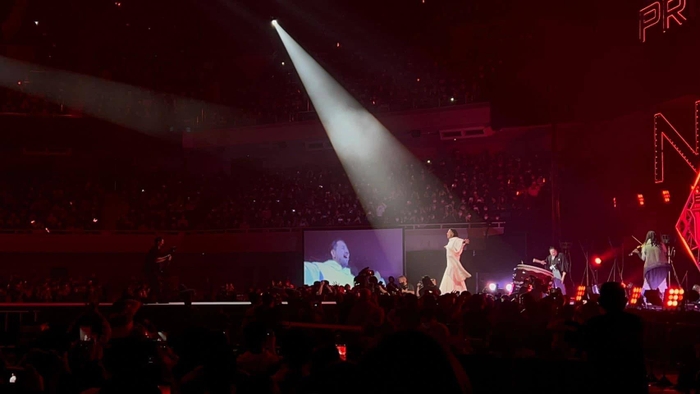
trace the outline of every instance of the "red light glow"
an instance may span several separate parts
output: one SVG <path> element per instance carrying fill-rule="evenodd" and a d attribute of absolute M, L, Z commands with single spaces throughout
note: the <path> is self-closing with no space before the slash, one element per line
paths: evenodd
<path fill-rule="evenodd" d="M 595 259 L 594 257 L 594 263 L 597 265 L 601 265 L 602 263 L 602 259 L 600 257 L 596 257 Z"/>
<path fill-rule="evenodd" d="M 648 29 L 660 23 L 664 33 L 671 27 L 671 20 L 675 21 L 679 27 L 688 19 L 682 14 L 686 7 L 687 0 L 663 0 L 654 2 L 643 8 L 639 12 L 639 38 L 641 42 L 646 42 Z"/>
<path fill-rule="evenodd" d="M 633 287 L 631 295 L 630 293 L 629 304 L 632 305 L 637 305 L 638 302 L 641 296 L 642 291 L 642 287 Z"/>
<path fill-rule="evenodd" d="M 664 298 L 665 306 L 668 308 L 673 308 L 678 307 L 682 303 L 684 296 L 684 290 L 677 288 L 669 288 L 665 290 Z"/>
<path fill-rule="evenodd" d="M 696 225 L 697 221 L 696 218 L 700 213 L 700 201 L 696 202 L 696 191 L 700 182 L 700 172 L 698 172 L 684 207 L 679 217 L 675 227 L 685 251 L 692 259 L 698 269 L 700 270 L 700 250 L 698 246 L 700 243 L 700 234 Z"/>

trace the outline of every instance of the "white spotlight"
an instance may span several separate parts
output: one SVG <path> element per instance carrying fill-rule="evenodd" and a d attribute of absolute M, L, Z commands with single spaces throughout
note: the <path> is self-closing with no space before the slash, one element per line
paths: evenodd
<path fill-rule="evenodd" d="M 388 196 L 403 190 L 405 194 L 411 195 L 407 186 L 410 180 L 397 177 L 395 173 L 403 173 L 405 168 L 418 162 L 398 140 L 368 111 L 347 91 L 308 53 L 281 27 L 277 25 L 276 29 L 288 53 L 290 62 L 295 68 L 341 163 L 353 184 L 363 184 L 368 182 L 378 185 L 371 195 L 360 189 L 356 191 L 361 203 L 366 210 L 374 209 L 374 196 Z M 338 41 L 337 46 L 343 45 Z"/>
<path fill-rule="evenodd" d="M 509 293 L 511 293 L 513 289 L 513 285 L 512 283 L 508 283 L 506 286 L 506 291 Z"/>
<path fill-rule="evenodd" d="M 497 287 L 498 286 L 494 283 L 489 283 L 488 286 L 489 291 L 496 291 Z"/>
<path fill-rule="evenodd" d="M 277 20 L 275 19 L 274 18 L 271 22 L 272 25 L 276 27 L 278 24 Z"/>

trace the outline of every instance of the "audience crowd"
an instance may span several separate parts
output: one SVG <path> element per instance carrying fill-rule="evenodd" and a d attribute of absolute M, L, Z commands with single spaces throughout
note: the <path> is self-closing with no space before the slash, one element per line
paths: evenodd
<path fill-rule="evenodd" d="M 89 114 L 106 115 L 111 120 L 116 117 L 143 117 L 169 120 L 162 126 L 183 129 L 187 127 L 237 126 L 313 119 L 313 108 L 290 59 L 275 35 L 268 37 L 255 35 L 255 50 L 239 51 L 235 45 L 247 40 L 239 37 L 230 43 L 232 55 L 219 56 L 220 48 L 210 52 L 211 37 L 222 37 L 219 30 L 212 31 L 210 18 L 192 18 L 198 7 L 186 7 L 163 19 L 150 17 L 163 3 L 122 5 L 119 1 L 98 4 L 85 0 L 75 0 L 69 6 L 39 7 L 31 13 L 18 7 L 6 16 L 0 8 L 0 24 L 5 22 L 4 44 L 20 50 L 16 57 L 56 70 L 69 70 L 76 76 L 88 76 L 92 78 L 61 78 L 30 68 L 10 86 L 0 87 L 0 113 L 62 114 L 89 108 Z M 411 13 L 414 20 L 422 20 L 421 28 L 398 23 L 411 36 L 414 48 L 403 45 L 347 45 L 310 35 L 306 46 L 312 56 L 362 104 L 374 113 L 471 103 L 490 99 L 489 88 L 502 61 L 496 47 L 513 36 L 495 27 L 480 38 L 497 37 L 490 40 L 460 40 L 467 55 L 455 54 L 449 43 L 458 38 L 447 26 L 485 12 L 494 2 L 481 0 L 472 4 L 434 4 L 423 7 L 406 7 L 402 11 Z M 83 7 L 103 15 L 94 21 L 75 17 Z M 362 39 L 356 32 L 347 35 L 349 41 Z M 124 91 L 116 92 L 114 82 L 121 83 Z M 97 51 L 90 53 L 83 51 L 83 47 L 95 47 Z M 198 105 L 186 105 L 191 99 L 197 99 Z M 234 28 L 250 33 L 242 24 Z M 260 55 L 260 46 L 270 50 Z M 431 48 L 428 55 L 421 47 Z M 230 46 L 222 41 L 215 45 Z M 193 40 L 195 32 L 201 36 Z"/>
<path fill-rule="evenodd" d="M 313 106 L 291 63 L 287 61 L 276 65 L 258 84 L 259 91 L 243 105 L 232 107 L 217 104 L 215 100 L 207 101 L 207 96 L 194 101 L 193 96 L 185 93 L 161 93 L 138 87 L 125 88 L 129 93 L 115 91 L 112 85 L 99 86 L 99 82 L 71 79 L 70 84 L 83 83 L 83 87 L 65 86 L 55 83 L 43 85 L 40 81 L 20 81 L 12 89 L 0 88 L 0 113 L 16 113 L 38 115 L 62 115 L 84 111 L 93 116 L 103 116 L 112 121 L 163 120 L 163 130 L 172 127 L 183 130 L 187 127 L 238 127 L 272 123 L 303 121 L 315 118 Z M 350 76 L 340 76 L 340 81 L 359 102 L 373 113 L 397 111 L 463 104 L 487 100 L 483 86 L 487 77 L 495 72 L 494 65 L 481 65 L 471 74 L 453 75 L 438 63 L 423 67 L 410 63 L 403 64 L 398 54 L 386 53 L 382 62 L 387 66 L 377 72 Z M 338 69 L 342 69 L 340 62 L 352 64 L 363 59 L 361 55 L 336 57 L 329 53 L 324 56 Z"/>
<path fill-rule="evenodd" d="M 354 393 L 359 385 L 369 394 L 389 391 L 459 393 L 482 392 L 511 392 L 523 387 L 513 370 L 490 371 L 482 364 L 490 359 L 527 360 L 521 372 L 539 374 L 535 365 L 549 359 L 561 364 L 583 360 L 578 379 L 550 377 L 538 392 L 588 392 L 605 387 L 632 393 L 646 392 L 647 386 L 643 352 L 641 319 L 621 311 L 626 305 L 625 290 L 615 282 L 601 287 L 600 306 L 595 302 L 570 304 L 558 292 L 548 295 L 537 288 L 516 298 L 487 294 L 440 294 L 427 278 L 425 287 L 416 292 L 400 287 L 339 287 L 322 283 L 296 288 L 288 283 L 275 283 L 267 289 L 256 289 L 248 296 L 252 304 L 243 317 L 223 313 L 215 322 L 207 321 L 197 307 L 184 307 L 175 325 L 160 327 L 158 318 L 149 316 L 148 309 L 142 310 L 140 297 L 128 292 L 106 312 L 92 305 L 68 327 L 49 321 L 40 322 L 40 330 L 22 351 L 6 352 L 0 385 L 5 392 L 96 393 L 149 392 L 204 393 Z M 527 386 L 535 389 L 537 381 L 530 381 Z M 221 290 L 230 294 L 234 290 L 227 287 Z M 333 300 L 336 306 L 322 303 Z"/>
<path fill-rule="evenodd" d="M 536 156 L 521 156 L 502 153 L 471 155 L 455 153 L 453 157 L 424 165 L 406 166 L 401 173 L 394 174 L 396 183 L 406 186 L 383 195 L 369 179 L 351 182 L 341 167 L 303 167 L 274 171 L 246 169 L 230 175 L 195 176 L 174 172 L 149 173 L 144 171 L 110 176 L 84 176 L 77 172 L 43 171 L 18 177 L 11 174 L 0 180 L 0 228 L 13 230 L 30 229 L 38 231 L 77 230 L 195 230 L 288 227 L 361 226 L 370 223 L 390 225 L 445 223 L 496 222 L 513 218 L 546 201 L 538 196 L 546 189 L 546 159 Z M 356 193 L 358 189 L 363 197 L 364 207 Z"/>

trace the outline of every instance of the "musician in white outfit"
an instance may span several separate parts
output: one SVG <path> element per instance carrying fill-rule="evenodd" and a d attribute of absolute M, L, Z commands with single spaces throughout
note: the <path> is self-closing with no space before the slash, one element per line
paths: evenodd
<path fill-rule="evenodd" d="M 667 280 L 668 274 L 670 273 L 671 267 L 668 257 L 668 250 L 665 244 L 659 240 L 657 234 L 653 231 L 649 231 L 643 244 L 633 251 L 644 263 L 644 281 L 643 290 L 656 290 L 658 289 L 662 298 L 668 285 Z"/>
<path fill-rule="evenodd" d="M 447 232 L 448 243 L 445 247 L 446 251 L 446 258 L 447 264 L 446 269 L 439 287 L 441 294 L 445 294 L 455 292 L 467 291 L 465 280 L 471 278 L 471 274 L 461 265 L 460 258 L 465 246 L 469 244 L 469 239 L 462 239 L 458 237 L 457 231 L 450 228 Z"/>

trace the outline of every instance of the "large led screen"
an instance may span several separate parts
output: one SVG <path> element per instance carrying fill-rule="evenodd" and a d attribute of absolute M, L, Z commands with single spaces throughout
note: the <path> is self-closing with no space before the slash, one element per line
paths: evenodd
<path fill-rule="evenodd" d="M 304 231 L 304 283 L 311 286 L 315 281 L 327 280 L 330 284 L 353 285 L 355 276 L 366 267 L 372 268 L 380 281 L 386 283 L 389 276 L 397 277 L 403 274 L 404 268 L 404 258 L 403 229 L 374 229 L 370 230 L 352 230 Z"/>

